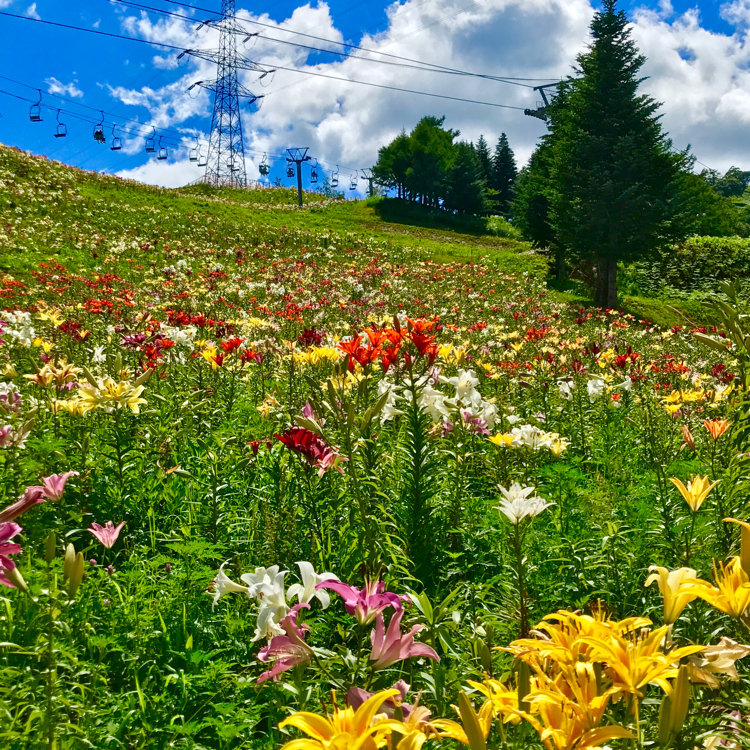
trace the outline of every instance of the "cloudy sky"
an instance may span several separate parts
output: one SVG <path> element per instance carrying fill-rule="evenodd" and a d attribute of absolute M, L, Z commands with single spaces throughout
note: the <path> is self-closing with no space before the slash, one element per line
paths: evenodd
<path fill-rule="evenodd" d="M 352 173 L 375 162 L 378 148 L 426 114 L 445 115 L 447 125 L 471 141 L 483 133 L 491 144 L 505 131 L 521 164 L 529 157 L 545 125 L 522 114 L 540 98 L 532 86 L 569 75 L 577 53 L 587 45 L 588 27 L 597 4 L 584 0 L 332 0 L 306 3 L 284 0 L 264 4 L 237 0 L 237 21 L 251 38 L 238 37 L 240 54 L 274 74 L 241 71 L 244 87 L 261 96 L 262 106 L 242 104 L 248 175 L 255 178 L 264 152 L 271 163 L 271 176 L 286 182 L 284 152 L 289 146 L 308 146 L 325 174 L 339 166 L 341 185 L 348 185 Z M 94 33 L 0 15 L 0 141 L 89 169 L 102 170 L 157 184 L 181 186 L 202 172 L 187 157 L 196 143 L 205 151 L 211 119 L 211 93 L 190 84 L 215 76 L 213 63 L 189 55 L 177 60 L 180 49 L 216 49 L 219 35 L 210 27 L 197 28 L 202 20 L 215 19 L 220 0 L 80 0 L 74 4 L 51 0 L 0 0 L 0 11 L 98 32 Z M 634 39 L 647 57 L 645 89 L 663 103 L 663 122 L 677 149 L 690 145 L 701 165 L 723 170 L 734 164 L 750 170 L 750 38 L 750 1 L 620 0 L 632 22 Z M 160 161 L 144 151 L 145 138 L 153 132 L 169 156 Z M 39 97 L 35 89 L 42 89 L 42 122 L 29 122 L 29 105 Z M 91 134 L 98 120 L 103 120 L 107 144 L 95 144 Z M 54 139 L 58 107 L 69 136 Z M 113 126 L 124 148 L 111 152 Z M 436 66 L 481 76 L 439 72 Z M 366 52 L 340 46 L 342 42 L 365 48 Z M 434 94 L 479 102 L 458 101 L 423 94 Z M 366 59 L 342 57 L 342 50 Z M 499 82 L 483 76 L 514 78 Z"/>

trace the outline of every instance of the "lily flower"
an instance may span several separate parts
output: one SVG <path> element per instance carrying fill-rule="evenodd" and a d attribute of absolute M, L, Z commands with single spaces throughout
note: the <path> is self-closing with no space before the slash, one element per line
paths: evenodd
<path fill-rule="evenodd" d="M 741 619 L 750 606 L 750 576 L 742 569 L 740 557 L 734 557 L 725 565 L 720 562 L 718 572 L 714 566 L 714 576 L 716 587 L 705 581 L 698 579 L 692 581 L 692 592 L 718 610 Z"/>
<path fill-rule="evenodd" d="M 42 485 L 45 496 L 52 501 L 60 501 L 66 484 L 69 479 L 74 476 L 79 476 L 79 472 L 75 471 L 69 471 L 62 474 L 57 474 L 42 478 Z"/>
<path fill-rule="evenodd" d="M 653 573 L 647 579 L 645 584 L 646 588 L 656 581 L 664 600 L 664 624 L 672 624 L 677 620 L 687 604 L 698 597 L 686 582 L 695 579 L 697 574 L 694 569 L 683 567 L 673 571 L 669 571 L 665 568 L 657 566 L 651 566 L 648 571 Z"/>
<path fill-rule="evenodd" d="M 317 585 L 322 582 L 328 580 L 339 580 L 335 574 L 329 572 L 325 572 L 321 574 L 316 574 L 312 565 L 310 562 L 301 561 L 296 563 L 300 570 L 301 584 L 297 583 L 289 587 L 287 595 L 290 600 L 297 596 L 299 603 L 309 604 L 311 600 L 317 598 L 320 602 L 323 609 L 327 609 L 330 603 L 330 596 L 327 591 L 320 589 L 316 589 Z"/>
<path fill-rule="evenodd" d="M 403 608 L 402 601 L 407 599 L 391 592 L 384 592 L 385 582 L 367 580 L 362 590 L 339 581 L 328 580 L 317 584 L 316 589 L 328 588 L 336 592 L 343 598 L 346 611 L 351 615 L 355 616 L 360 625 L 367 625 L 373 622 L 379 614 L 389 607 L 393 607 L 397 612 Z"/>
<path fill-rule="evenodd" d="M 715 441 L 721 437 L 731 425 L 731 422 L 725 419 L 719 419 L 717 420 L 703 420 L 703 423 L 712 439 Z"/>
<path fill-rule="evenodd" d="M 221 597 L 228 593 L 244 593 L 249 596 L 249 591 L 248 587 L 239 585 L 230 579 L 224 572 L 224 568 L 227 563 L 225 562 L 221 564 L 217 574 L 212 581 L 210 588 L 213 592 L 213 598 L 212 609 Z"/>
<path fill-rule="evenodd" d="M 691 672 L 691 681 L 704 683 L 713 689 L 720 688 L 720 683 L 713 675 L 723 675 L 736 683 L 740 679 L 736 666 L 736 661 L 750 655 L 750 646 L 740 644 L 723 635 L 718 644 L 708 646 L 700 653 L 690 658 Z"/>
<path fill-rule="evenodd" d="M 248 595 L 258 599 L 260 603 L 253 642 L 264 638 L 271 639 L 284 634 L 280 621 L 285 617 L 288 611 L 285 592 L 284 579 L 287 571 L 279 569 L 278 564 L 267 568 L 258 566 L 252 574 L 242 574 L 241 579 L 248 587 Z"/>
<path fill-rule="evenodd" d="M 0 511 L 0 523 L 8 522 L 27 511 L 35 505 L 44 502 L 47 498 L 44 492 L 44 488 L 40 486 L 30 486 L 25 489 L 23 493 L 17 501 L 11 505 Z"/>
<path fill-rule="evenodd" d="M 285 634 L 275 636 L 258 654 L 259 661 L 267 662 L 271 656 L 276 657 L 271 669 L 261 674 L 257 681 L 258 685 L 271 678 L 278 682 L 279 675 L 299 665 L 309 663 L 312 653 L 312 649 L 305 641 L 305 633 L 310 629 L 308 625 L 297 626 L 297 617 L 300 608 L 311 608 L 305 603 L 299 603 L 293 607 L 280 623 Z"/>
<path fill-rule="evenodd" d="M 723 522 L 735 523 L 741 526 L 741 536 L 740 559 L 741 565 L 746 574 L 750 577 L 750 523 L 731 518 L 725 518 Z"/>
<path fill-rule="evenodd" d="M 526 517 L 533 518 L 552 505 L 539 496 L 533 495 L 535 487 L 522 487 L 517 483 L 513 483 L 509 489 L 500 486 L 499 488 L 504 497 L 497 508 L 508 518 L 513 525 L 517 525 Z"/>
<path fill-rule="evenodd" d="M 669 479 L 677 488 L 689 506 L 692 512 L 696 512 L 702 505 L 712 488 L 718 484 L 718 480 L 709 485 L 708 476 L 703 476 L 693 475 L 686 486 L 678 479 L 673 477 Z"/>
<path fill-rule="evenodd" d="M 124 521 L 120 522 L 116 527 L 111 520 L 106 522 L 104 527 L 94 521 L 88 530 L 106 549 L 111 549 L 116 542 L 122 529 L 126 525 Z"/>
<path fill-rule="evenodd" d="M 438 654 L 428 645 L 413 641 L 415 634 L 426 627 L 422 625 L 416 625 L 406 634 L 401 634 L 400 625 L 404 609 L 400 609 L 391 616 L 387 630 L 385 628 L 382 613 L 378 614 L 375 628 L 370 635 L 372 646 L 372 651 L 369 658 L 374 669 L 384 669 L 399 661 L 413 657 L 426 657 L 440 661 Z"/>
<path fill-rule="evenodd" d="M 363 703 L 356 711 L 348 706 L 341 709 L 335 707 L 332 713 L 325 716 L 309 712 L 297 712 L 280 723 L 279 728 L 292 726 L 306 733 L 311 738 L 293 740 L 285 744 L 280 750 L 331 750 L 338 748 L 349 750 L 370 750 L 383 747 L 393 732 L 404 734 L 404 725 L 398 721 L 386 718 L 379 710 L 384 703 L 398 694 L 398 690 L 392 689 L 378 692 Z"/>
<path fill-rule="evenodd" d="M 16 543 L 9 541 L 15 536 L 22 531 L 22 527 L 13 522 L 0 523 L 0 584 L 15 589 L 15 585 L 8 576 L 16 567 L 15 563 L 7 555 L 18 554 L 21 552 L 21 547 Z"/>

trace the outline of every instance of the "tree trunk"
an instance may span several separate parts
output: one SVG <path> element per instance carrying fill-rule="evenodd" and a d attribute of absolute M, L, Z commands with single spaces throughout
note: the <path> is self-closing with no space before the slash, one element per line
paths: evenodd
<path fill-rule="evenodd" d="M 608 261 L 607 284 L 607 298 L 606 307 L 613 309 L 617 309 L 618 301 L 617 276 L 617 260 L 610 258 Z"/>
<path fill-rule="evenodd" d="M 594 302 L 597 307 L 608 308 L 617 308 L 617 261 L 609 256 L 600 255 L 597 260 L 597 267 L 595 297 Z"/>

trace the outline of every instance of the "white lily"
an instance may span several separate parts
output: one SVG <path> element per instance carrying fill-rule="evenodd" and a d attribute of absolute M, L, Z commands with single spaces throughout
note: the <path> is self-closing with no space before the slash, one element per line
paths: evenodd
<path fill-rule="evenodd" d="M 212 609 L 221 597 L 228 593 L 244 593 L 249 596 L 250 594 L 248 587 L 235 583 L 222 571 L 227 563 L 225 562 L 220 566 L 219 571 L 212 582 L 213 590 L 213 598 Z"/>
<path fill-rule="evenodd" d="M 335 574 L 329 572 L 325 572 L 320 574 L 315 573 L 313 566 L 310 562 L 302 561 L 296 563 L 300 570 L 300 576 L 303 583 L 296 583 L 289 587 L 287 595 L 290 600 L 297 596 L 300 603 L 309 604 L 313 598 L 317 598 L 320 602 L 323 609 L 327 609 L 330 603 L 330 597 L 328 593 L 325 589 L 316 590 L 316 586 L 320 583 L 327 580 L 339 580 Z"/>
<path fill-rule="evenodd" d="M 497 508 L 508 518 L 513 525 L 517 525 L 526 517 L 533 518 L 540 514 L 543 510 L 552 505 L 539 496 L 533 494 L 535 487 L 523 487 L 517 483 L 513 483 L 509 489 L 500 486 L 499 488 L 504 497 Z"/>

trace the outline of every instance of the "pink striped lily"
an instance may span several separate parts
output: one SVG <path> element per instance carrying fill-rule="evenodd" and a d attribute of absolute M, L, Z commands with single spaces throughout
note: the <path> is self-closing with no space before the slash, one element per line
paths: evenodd
<path fill-rule="evenodd" d="M 284 635 L 277 635 L 259 652 L 258 657 L 261 661 L 266 662 L 273 656 L 275 659 L 271 669 L 261 674 L 257 681 L 258 685 L 271 678 L 275 681 L 279 680 L 279 675 L 299 665 L 309 663 L 312 653 L 312 649 L 304 640 L 306 632 L 310 629 L 308 625 L 297 626 L 297 616 L 300 608 L 310 609 L 310 604 L 300 603 L 291 608 L 289 612 L 281 621 L 281 627 L 284 631 Z"/>
<path fill-rule="evenodd" d="M 372 651 L 369 658 L 374 669 L 384 669 L 399 661 L 413 657 L 426 657 L 440 661 L 438 654 L 428 645 L 414 641 L 415 634 L 426 627 L 422 625 L 416 625 L 407 633 L 402 635 L 400 628 L 403 611 L 403 608 L 392 615 L 387 630 L 384 625 L 382 613 L 377 615 L 376 627 L 371 633 Z"/>
<path fill-rule="evenodd" d="M 332 590 L 342 596 L 346 611 L 357 618 L 359 625 L 366 625 L 372 623 L 379 614 L 389 607 L 393 607 L 397 612 L 403 609 L 402 601 L 408 601 L 406 597 L 402 597 L 394 593 L 384 591 L 385 585 L 383 581 L 376 581 L 366 580 L 365 585 L 362 590 L 339 581 L 327 580 L 317 584 L 316 589 L 327 588 Z"/>

